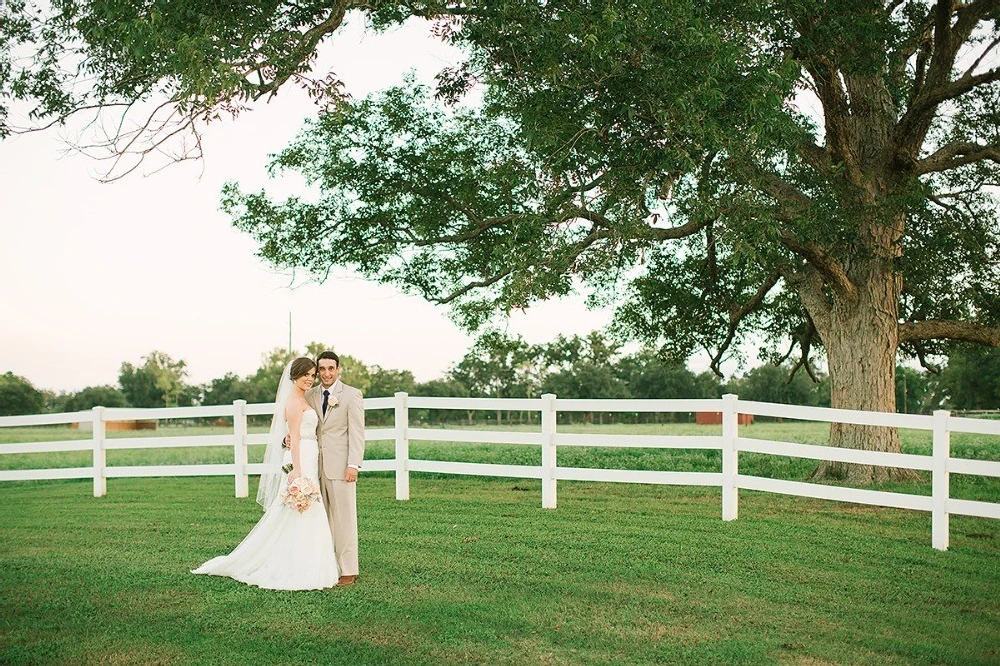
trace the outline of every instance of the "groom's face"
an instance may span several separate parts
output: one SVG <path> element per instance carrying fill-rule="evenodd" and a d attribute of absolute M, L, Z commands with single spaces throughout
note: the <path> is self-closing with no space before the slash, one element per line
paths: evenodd
<path fill-rule="evenodd" d="M 319 368 L 318 374 L 323 387 L 329 387 L 336 381 L 340 374 L 340 369 L 336 361 L 329 359 L 321 359 L 318 366 Z"/>

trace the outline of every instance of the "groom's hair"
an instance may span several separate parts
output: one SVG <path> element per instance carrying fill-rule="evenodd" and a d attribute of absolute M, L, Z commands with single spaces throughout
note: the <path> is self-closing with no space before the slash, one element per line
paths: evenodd
<path fill-rule="evenodd" d="M 340 361 L 339 357 L 335 352 L 331 351 L 323 351 L 317 356 L 316 363 L 318 367 L 320 360 L 327 359 L 333 360 L 338 368 L 340 367 Z"/>

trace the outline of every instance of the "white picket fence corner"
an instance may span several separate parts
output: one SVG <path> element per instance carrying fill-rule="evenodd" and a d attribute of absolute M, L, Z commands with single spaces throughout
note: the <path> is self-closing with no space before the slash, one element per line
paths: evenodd
<path fill-rule="evenodd" d="M 364 470 L 395 473 L 396 500 L 410 499 L 410 472 L 421 472 L 539 479 L 541 483 L 541 507 L 556 509 L 558 480 L 712 486 L 721 488 L 723 521 L 737 520 L 740 489 L 931 512 L 932 521 L 931 546 L 939 550 L 948 550 L 950 514 L 1000 519 L 1000 504 L 950 498 L 951 473 L 1000 478 L 1000 462 L 951 458 L 950 433 L 961 432 L 1000 436 L 1000 421 L 956 417 L 938 410 L 932 416 L 897 414 L 743 401 L 731 393 L 717 399 L 638 400 L 560 399 L 550 393 L 534 399 L 418 397 L 401 392 L 392 397 L 365 399 L 365 410 L 394 410 L 393 428 L 366 428 L 366 441 L 393 440 L 394 458 L 365 461 Z M 267 434 L 248 434 L 248 416 L 273 414 L 273 403 L 251 404 L 239 399 L 231 405 L 170 408 L 95 408 L 83 412 L 0 417 L 0 428 L 89 422 L 92 426 L 92 439 L 1 444 L 0 455 L 92 450 L 92 463 L 90 467 L 0 470 L 0 481 L 92 478 L 95 498 L 107 494 L 107 478 L 182 476 L 234 476 L 236 498 L 249 497 L 249 476 L 263 472 L 263 463 L 248 463 L 248 445 L 266 444 Z M 865 451 L 739 437 L 740 414 L 791 419 L 926 430 L 932 431 L 932 456 Z M 746 452 L 931 471 L 932 494 L 928 496 L 832 486 L 739 474 L 739 453 Z M 721 472 L 685 472 L 561 467 L 557 462 L 558 448 L 566 446 L 703 449 L 721 451 Z M 564 434 L 557 431 L 558 414 L 572 412 L 667 413 L 722 412 L 721 435 Z M 408 450 L 410 441 L 446 441 L 540 446 L 541 466 L 453 462 L 412 459 Z M 410 428 L 410 409 L 531 411 L 540 413 L 539 432 L 426 428 Z M 107 466 L 107 450 L 215 446 L 233 446 L 233 464 Z M 110 421 L 214 418 L 232 417 L 233 434 L 107 438 L 107 425 Z"/>

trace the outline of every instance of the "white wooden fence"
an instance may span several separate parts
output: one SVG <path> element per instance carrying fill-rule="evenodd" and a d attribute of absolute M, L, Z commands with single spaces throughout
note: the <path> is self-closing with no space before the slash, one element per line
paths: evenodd
<path fill-rule="evenodd" d="M 568 480 L 711 486 L 722 488 L 722 520 L 737 519 L 739 489 L 744 489 L 931 512 L 933 548 L 947 550 L 950 514 L 1000 519 L 1000 504 L 951 498 L 948 490 L 951 473 L 1000 478 L 1000 462 L 951 458 L 950 434 L 960 432 L 1000 436 L 1000 421 L 954 417 L 944 410 L 927 416 L 807 407 L 739 400 L 735 394 L 718 399 L 682 400 L 574 400 L 545 395 L 538 399 L 508 399 L 417 397 L 398 392 L 394 397 L 365 399 L 365 411 L 394 409 L 394 428 L 366 428 L 366 441 L 394 440 L 395 458 L 365 461 L 365 471 L 395 471 L 396 499 L 409 500 L 411 471 L 540 479 L 542 484 L 541 499 L 543 508 L 556 508 L 558 480 Z M 248 464 L 247 445 L 266 444 L 266 434 L 247 434 L 247 416 L 272 414 L 273 405 L 235 401 L 234 405 L 152 409 L 115 409 L 99 407 L 84 412 L 0 417 L 0 427 L 54 425 L 90 421 L 93 425 L 92 439 L 0 444 L 0 454 L 92 450 L 92 465 L 86 467 L 0 471 L 0 481 L 78 478 L 93 478 L 95 497 L 107 493 L 107 478 L 217 475 L 234 476 L 236 497 L 248 497 L 248 475 L 261 473 L 263 464 Z M 740 437 L 738 414 L 932 431 L 932 456 L 864 451 Z M 932 491 L 930 496 L 870 490 L 766 478 L 738 473 L 740 452 L 746 452 L 931 471 Z M 562 467 L 557 464 L 557 449 L 570 446 L 697 449 L 721 450 L 720 472 L 651 471 Z M 557 414 L 572 412 L 680 413 L 722 412 L 721 435 L 562 434 L 557 431 Z M 541 447 L 541 466 L 533 466 L 417 460 L 409 456 L 409 441 L 443 441 L 516 444 Z M 540 411 L 540 431 L 532 432 L 409 427 L 409 409 Z M 107 466 L 106 451 L 122 449 L 220 446 L 233 446 L 233 463 L 199 465 Z M 106 422 L 136 419 L 188 419 L 233 417 L 233 434 L 169 437 L 107 437 Z"/>

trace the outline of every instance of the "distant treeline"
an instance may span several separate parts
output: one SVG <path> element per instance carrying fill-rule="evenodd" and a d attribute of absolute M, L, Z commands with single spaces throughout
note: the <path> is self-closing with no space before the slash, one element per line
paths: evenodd
<path fill-rule="evenodd" d="M 369 365 L 349 355 L 341 355 L 344 381 L 360 389 L 368 397 L 390 396 L 401 390 L 417 396 L 522 398 L 551 393 L 563 398 L 654 399 L 689 398 L 715 398 L 727 393 L 736 393 L 743 399 L 813 406 L 830 406 L 829 378 L 814 369 L 812 378 L 803 368 L 793 373 L 790 363 L 760 365 L 725 381 L 711 372 L 693 373 L 683 362 L 669 359 L 648 349 L 627 353 L 596 331 L 587 336 L 558 337 L 549 343 L 532 344 L 491 331 L 480 337 L 461 360 L 441 378 L 417 383 L 411 371 Z M 29 380 L 9 372 L 0 376 L 0 415 L 80 411 L 99 405 L 107 407 L 155 407 L 228 404 L 241 398 L 255 404 L 273 401 L 279 374 L 290 359 L 302 355 L 313 357 L 328 346 L 312 342 L 300 353 L 278 348 L 263 355 L 261 366 L 252 374 L 241 377 L 231 372 L 202 385 L 188 384 L 186 362 L 153 350 L 138 363 L 122 362 L 118 385 L 92 386 L 76 392 L 57 393 L 36 389 Z M 896 367 L 897 412 L 928 413 L 935 409 L 975 410 L 1000 408 L 1000 350 L 971 346 L 955 346 L 948 357 L 946 366 L 937 374 L 905 366 Z M 413 422 L 536 422 L 537 413 L 413 409 L 410 416 Z M 578 414 L 576 418 L 601 422 L 614 420 L 657 421 L 673 415 L 651 414 Z M 370 413 L 373 424 L 392 420 L 391 410 Z"/>

